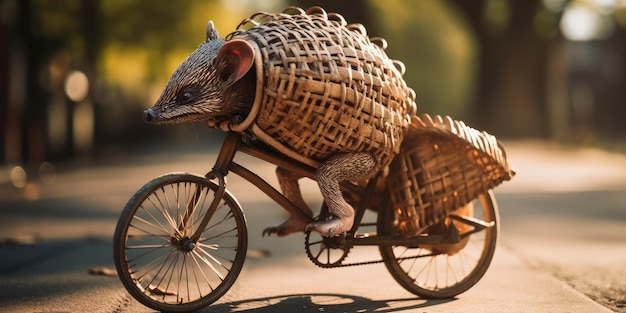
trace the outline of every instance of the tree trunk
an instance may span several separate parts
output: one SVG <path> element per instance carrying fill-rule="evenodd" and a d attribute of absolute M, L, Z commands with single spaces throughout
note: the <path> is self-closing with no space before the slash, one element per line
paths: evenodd
<path fill-rule="evenodd" d="M 9 130 L 9 125 L 8 121 L 9 115 L 9 61 L 10 49 L 9 28 L 4 23 L 0 23 L 0 46 L 4 47 L 0 51 L 0 164 L 6 161 L 7 155 L 6 150 L 8 145 L 7 142 Z"/>
<path fill-rule="evenodd" d="M 533 24 L 535 15 L 540 5 L 540 0 L 508 1 L 509 9 L 502 14 L 509 14 L 505 27 L 498 31 L 494 31 L 485 20 L 485 0 L 450 0 L 466 18 L 475 35 L 479 55 L 478 60 L 475 98 L 471 101 L 471 112 L 470 117 L 472 124 L 479 128 L 484 129 L 502 136 L 522 136 L 543 137 L 548 136 L 546 116 L 546 68 L 548 48 L 547 41 L 535 34 Z"/>

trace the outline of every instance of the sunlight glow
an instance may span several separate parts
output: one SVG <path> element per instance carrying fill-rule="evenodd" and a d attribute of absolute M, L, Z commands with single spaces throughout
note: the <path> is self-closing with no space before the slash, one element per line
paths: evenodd
<path fill-rule="evenodd" d="M 588 41 L 596 39 L 604 39 L 611 35 L 613 30 L 613 25 L 608 17 L 588 6 L 576 3 L 573 3 L 566 8 L 561 21 L 560 27 L 562 32 L 567 39 L 573 41 Z"/>

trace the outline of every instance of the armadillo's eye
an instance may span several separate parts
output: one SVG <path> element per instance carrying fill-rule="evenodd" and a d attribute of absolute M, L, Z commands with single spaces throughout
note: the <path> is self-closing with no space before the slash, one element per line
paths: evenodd
<path fill-rule="evenodd" d="M 191 102 L 195 100 L 201 93 L 201 89 L 196 85 L 194 84 L 190 84 L 184 86 L 177 91 L 176 97 L 176 101 L 183 102 Z"/>
<path fill-rule="evenodd" d="M 179 92 L 177 97 L 178 99 L 178 101 L 188 101 L 193 99 L 194 95 L 191 91 L 187 90 L 183 90 Z"/>

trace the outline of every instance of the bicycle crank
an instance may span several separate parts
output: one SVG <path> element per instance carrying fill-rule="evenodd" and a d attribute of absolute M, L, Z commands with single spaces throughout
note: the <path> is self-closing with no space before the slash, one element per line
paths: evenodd
<path fill-rule="evenodd" d="M 342 262 L 347 256 L 353 245 L 348 244 L 349 241 L 345 233 L 341 236 L 330 237 L 325 237 L 316 232 L 306 231 L 305 234 L 305 249 L 308 257 L 316 266 L 323 268 L 331 268 L 343 266 Z"/>

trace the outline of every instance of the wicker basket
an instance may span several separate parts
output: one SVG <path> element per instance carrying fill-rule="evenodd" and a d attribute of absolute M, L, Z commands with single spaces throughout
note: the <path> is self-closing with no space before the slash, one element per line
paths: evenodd
<path fill-rule="evenodd" d="M 402 63 L 388 59 L 384 51 L 384 39 L 368 39 L 364 27 L 359 24 L 347 24 L 341 16 L 333 13 L 329 14 L 317 6 L 305 11 L 299 8 L 291 7 L 279 14 L 257 13 L 242 22 L 236 31 L 227 36 L 226 40 L 243 39 L 252 44 L 255 50 L 257 81 L 256 97 L 250 114 L 242 122 L 226 121 L 219 124 L 209 122 L 209 126 L 229 131 L 247 132 L 288 156 L 315 167 L 333 154 L 344 152 L 370 152 L 375 154 L 379 161 L 379 168 L 387 166 L 399 151 L 401 143 L 410 123 L 410 116 L 416 112 L 415 97 L 413 90 L 407 87 L 402 77 L 404 70 Z M 251 29 L 243 30 L 247 25 L 253 25 Z"/>
<path fill-rule="evenodd" d="M 407 235 L 418 234 L 445 218 L 449 213 L 462 207 L 490 189 L 511 178 L 514 174 L 509 168 L 504 150 L 493 136 L 485 132 L 480 132 L 448 117 L 437 116 L 433 118 L 425 114 L 414 118 L 399 153 L 390 165 L 389 177 L 387 181 L 392 204 L 399 217 L 399 228 Z"/>

